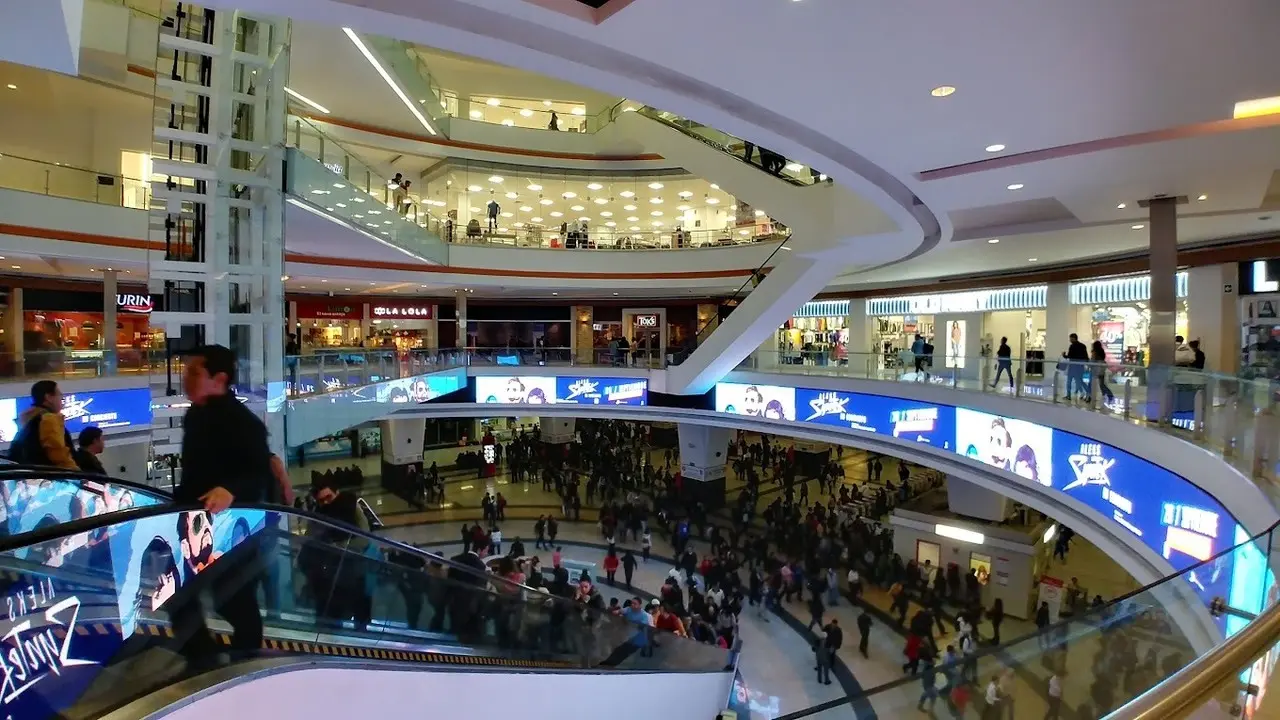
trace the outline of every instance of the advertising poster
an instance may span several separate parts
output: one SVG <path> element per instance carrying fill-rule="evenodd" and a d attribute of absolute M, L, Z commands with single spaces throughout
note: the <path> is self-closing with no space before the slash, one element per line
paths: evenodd
<path fill-rule="evenodd" d="M 149 617 L 165 617 L 157 614 L 168 600 L 196 575 L 265 526 L 267 514 L 264 510 L 232 510 L 223 511 L 212 517 L 202 510 L 153 516 L 114 527 L 110 539 L 110 556 L 118 595 L 119 617 L 124 639 L 131 636 L 140 620 Z"/>
<path fill-rule="evenodd" d="M 797 388 L 795 392 L 797 410 L 796 419 L 806 422 L 890 435 L 915 442 L 932 444 L 948 450 L 954 441 L 954 409 L 948 406 L 939 406 L 888 397 L 847 392 Z"/>
<path fill-rule="evenodd" d="M 423 403 L 459 389 L 463 386 L 465 379 L 459 375 L 450 373 L 425 375 L 386 381 L 378 384 L 375 391 L 376 400 L 381 403 Z"/>
<path fill-rule="evenodd" d="M 1107 357 L 1109 366 L 1119 366 L 1123 360 L 1125 344 L 1124 345 L 1125 322 L 1112 320 L 1100 322 L 1096 324 L 1098 339 L 1102 344 Z"/>
<path fill-rule="evenodd" d="M 648 380 L 639 378 L 596 377 L 557 377 L 556 382 L 556 391 L 555 402 L 573 404 L 595 404 L 643 406 L 647 404 Z"/>
<path fill-rule="evenodd" d="M 796 420 L 796 389 L 791 387 L 722 382 L 715 385 L 715 400 L 717 412 L 724 412 L 738 415 L 790 420 Z"/>
<path fill-rule="evenodd" d="M 0 480 L 0 507 L 5 515 L 3 522 L 9 536 L 54 526 L 70 521 L 117 511 L 157 504 L 159 500 L 154 496 L 135 493 L 132 489 L 104 482 L 75 479 L 21 479 Z M 67 557 L 82 550 L 92 551 L 106 540 L 106 528 L 39 546 L 39 561 L 44 565 L 60 567 L 67 563 Z M 29 546 L 10 552 L 13 557 L 26 560 L 35 551 Z"/>
<path fill-rule="evenodd" d="M 74 436 L 85 427 L 96 426 L 104 430 L 115 428 L 136 427 L 148 427 L 152 424 L 151 397 L 150 387 L 86 392 L 63 395 L 63 413 L 67 430 Z M 32 406 L 31 397 L 22 397 L 15 400 L 16 416 Z"/>
<path fill-rule="evenodd" d="M 951 320 L 946 322 L 945 359 L 945 367 L 961 369 L 965 368 L 966 326 L 967 322 L 963 320 Z"/>
<path fill-rule="evenodd" d="M 1001 417 L 963 408 L 955 408 L 956 448 L 957 453 L 999 469 L 1011 472 L 1050 488 L 1054 474 L 1052 429 L 1022 420 Z"/>
<path fill-rule="evenodd" d="M 518 376 L 476 376 L 476 402 L 484 404 L 551 404 L 555 402 L 556 392 L 556 377 Z"/>

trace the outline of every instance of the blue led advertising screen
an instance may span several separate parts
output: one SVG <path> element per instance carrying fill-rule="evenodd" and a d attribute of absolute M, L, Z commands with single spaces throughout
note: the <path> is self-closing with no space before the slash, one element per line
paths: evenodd
<path fill-rule="evenodd" d="M 763 417 L 767 419 L 782 420 L 796 420 L 796 402 L 797 388 L 790 387 L 743 383 L 722 382 L 715 385 L 715 403 L 716 411 L 745 416 Z"/>
<path fill-rule="evenodd" d="M 910 441 L 936 445 L 944 449 L 950 449 L 954 436 L 952 408 L 896 398 L 847 392 L 796 388 L 795 393 L 796 419 L 800 421 L 888 435 Z"/>
<path fill-rule="evenodd" d="M 578 404 L 647 405 L 648 380 L 643 378 L 618 377 L 548 376 L 515 376 L 484 375 L 475 377 L 475 395 L 477 404 Z"/>
<path fill-rule="evenodd" d="M 86 427 L 95 425 L 103 430 L 136 427 L 149 427 L 152 423 L 151 392 L 150 388 L 121 389 L 90 391 L 64 394 L 62 411 L 67 429 L 73 436 Z M 32 405 L 30 396 L 0 401 L 0 436 L 6 441 L 11 441 L 17 430 L 17 417 Z"/>

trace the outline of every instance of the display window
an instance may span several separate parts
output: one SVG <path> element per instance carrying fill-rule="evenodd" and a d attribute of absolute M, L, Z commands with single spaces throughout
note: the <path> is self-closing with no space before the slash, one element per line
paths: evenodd
<path fill-rule="evenodd" d="M 67 351 L 99 351 L 110 349 L 143 351 L 151 348 L 155 339 L 149 324 L 149 315 L 118 313 L 114 337 L 103 328 L 104 313 L 96 312 L 36 311 L 28 310 L 23 313 L 24 347 L 28 352 L 59 349 Z M 163 335 L 159 340 L 163 346 Z"/>
<path fill-rule="evenodd" d="M 1149 353 L 1150 311 L 1148 303 L 1139 302 L 1130 304 L 1093 306 L 1090 312 L 1090 337 L 1102 341 L 1110 365 L 1115 365 L 1146 366 Z M 1175 321 L 1175 333 L 1189 339 L 1187 300 L 1178 300 Z"/>
<path fill-rule="evenodd" d="M 833 365 L 846 363 L 848 358 L 848 332 L 846 316 L 828 316 L 824 317 L 794 317 L 778 331 L 776 340 L 781 364 Z"/>
<path fill-rule="evenodd" d="M 313 319 L 300 321 L 301 329 L 300 340 L 304 349 L 352 347 L 359 347 L 362 341 L 361 323 L 357 321 L 341 320 L 325 320 Z"/>
<path fill-rule="evenodd" d="M 917 540 L 916 551 L 916 560 L 919 565 L 923 566 L 927 561 L 935 568 L 939 567 L 940 559 L 940 545 L 936 543 L 921 540 Z"/>

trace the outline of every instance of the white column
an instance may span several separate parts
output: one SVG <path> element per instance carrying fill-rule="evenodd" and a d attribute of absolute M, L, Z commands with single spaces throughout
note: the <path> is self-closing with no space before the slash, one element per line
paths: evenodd
<path fill-rule="evenodd" d="M 454 347 L 461 349 L 467 348 L 467 295 L 464 290 L 456 292 L 455 309 L 455 324 L 456 330 L 455 343 Z"/>
<path fill-rule="evenodd" d="M 103 272 L 103 302 L 102 345 L 104 363 L 109 375 L 113 373 L 117 365 L 117 313 L 118 273 L 112 269 Z"/>
<path fill-rule="evenodd" d="M 853 364 L 855 358 L 865 357 L 869 354 L 878 356 L 872 347 L 871 321 L 866 312 L 866 298 L 850 299 L 849 313 L 847 321 L 848 335 L 848 342 L 847 351 L 850 358 L 850 363 Z M 864 363 L 858 363 L 860 367 Z"/>
<path fill-rule="evenodd" d="M 702 501 L 708 509 L 716 509 L 725 503 L 725 488 L 728 445 L 732 438 L 734 430 L 725 428 L 679 423 L 678 429 L 680 467 L 685 480 L 685 486 L 691 497 Z"/>
<path fill-rule="evenodd" d="M 1238 267 L 1234 263 L 1191 268 L 1188 272 L 1188 340 L 1200 340 L 1200 348 L 1206 355 L 1206 370 L 1235 375 L 1240 361 L 1240 306 L 1235 289 L 1238 278 Z"/>
<path fill-rule="evenodd" d="M 1076 332 L 1076 314 L 1070 302 L 1068 285 L 1065 283 L 1048 284 L 1046 303 L 1046 349 L 1046 372 L 1050 372 L 1059 357 L 1066 349 L 1069 342 L 1068 338 L 1071 333 Z"/>
<path fill-rule="evenodd" d="M 164 149 L 152 159 L 153 172 L 168 179 L 153 183 L 149 239 L 162 249 L 148 251 L 150 290 L 165 296 L 151 322 L 165 331 L 172 352 L 211 342 L 229 347 L 238 355 L 237 392 L 250 396 L 249 407 L 265 417 L 273 450 L 281 454 L 285 441 L 282 414 L 266 412 L 267 385 L 283 382 L 284 323 L 283 264 L 283 203 L 286 97 L 283 89 L 289 74 L 288 21 L 236 11 L 209 11 L 184 3 L 179 17 L 176 3 L 165 1 L 160 13 L 173 21 L 161 24 L 156 67 L 161 78 L 156 85 L 157 124 L 153 131 L 153 147 Z M 201 110 L 200 98 L 208 98 L 208 112 Z M 183 61 L 173 66 L 174 51 Z"/>

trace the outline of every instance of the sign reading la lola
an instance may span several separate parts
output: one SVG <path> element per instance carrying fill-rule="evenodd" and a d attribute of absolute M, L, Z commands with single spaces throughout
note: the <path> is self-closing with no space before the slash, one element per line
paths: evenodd
<path fill-rule="evenodd" d="M 406 318 L 429 319 L 433 318 L 433 307 L 430 305 L 398 306 L 374 305 L 369 309 L 374 318 Z"/>
<path fill-rule="evenodd" d="M 135 294 L 116 294 L 116 305 L 119 310 L 126 312 L 145 314 L 151 313 L 153 309 L 153 303 L 152 299 L 149 295 Z"/>

